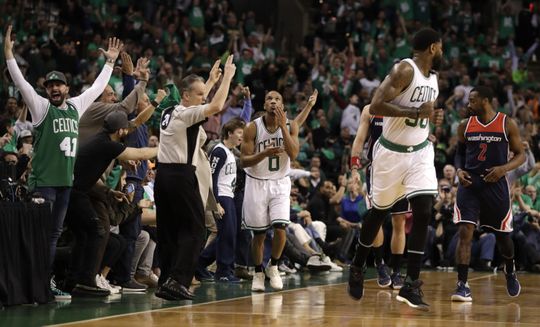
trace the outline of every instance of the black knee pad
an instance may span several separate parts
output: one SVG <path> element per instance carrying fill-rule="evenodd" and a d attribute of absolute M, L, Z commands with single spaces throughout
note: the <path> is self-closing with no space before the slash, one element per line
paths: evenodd
<path fill-rule="evenodd" d="M 253 230 L 254 235 L 259 235 L 266 234 L 267 230 Z"/>

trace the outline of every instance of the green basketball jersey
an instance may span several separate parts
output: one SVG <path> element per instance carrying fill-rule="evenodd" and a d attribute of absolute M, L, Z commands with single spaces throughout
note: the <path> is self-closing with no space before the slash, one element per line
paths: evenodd
<path fill-rule="evenodd" d="M 75 107 L 71 104 L 67 102 L 67 109 L 63 110 L 49 103 L 45 117 L 35 128 L 34 154 L 31 162 L 32 170 L 29 180 L 29 185 L 31 188 L 38 187 L 51 187 L 72 186 L 73 182 L 73 174 L 77 147 L 79 115 Z"/>

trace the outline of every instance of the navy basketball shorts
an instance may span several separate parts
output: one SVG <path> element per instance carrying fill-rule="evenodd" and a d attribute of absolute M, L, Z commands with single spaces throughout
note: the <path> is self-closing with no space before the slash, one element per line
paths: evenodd
<path fill-rule="evenodd" d="M 513 219 L 509 186 L 505 177 L 501 178 L 498 182 L 492 183 L 484 182 L 480 176 L 471 174 L 472 184 L 468 187 L 458 186 L 457 197 L 454 209 L 454 223 L 470 223 L 482 227 L 488 227 L 496 231 L 509 232 L 513 230 Z"/>

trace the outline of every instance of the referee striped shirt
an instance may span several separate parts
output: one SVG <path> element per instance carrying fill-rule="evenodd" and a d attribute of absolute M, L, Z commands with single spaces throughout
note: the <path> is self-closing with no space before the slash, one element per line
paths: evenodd
<path fill-rule="evenodd" d="M 187 107 L 178 104 L 176 107 L 165 110 L 162 114 L 160 129 L 160 141 L 158 153 L 158 162 L 163 163 L 190 164 L 197 166 L 206 156 L 202 148 L 207 138 L 206 134 L 202 126 L 205 119 L 204 112 L 207 105 L 202 105 Z"/>

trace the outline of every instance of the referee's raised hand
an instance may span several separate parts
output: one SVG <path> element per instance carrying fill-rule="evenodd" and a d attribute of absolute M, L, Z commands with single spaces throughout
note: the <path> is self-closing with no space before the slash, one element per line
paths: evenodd
<path fill-rule="evenodd" d="M 234 55 L 230 55 L 227 59 L 225 64 L 224 67 L 224 77 L 226 77 L 231 79 L 233 78 L 236 70 L 236 66 L 234 63 L 233 58 L 234 60 Z"/>
<path fill-rule="evenodd" d="M 12 59 L 14 58 L 12 50 L 13 49 L 14 41 L 11 40 L 12 29 L 12 25 L 8 25 L 8 27 L 5 35 L 4 44 L 4 49 L 5 59 Z"/>
<path fill-rule="evenodd" d="M 123 48 L 123 44 L 119 38 L 118 40 L 115 36 L 114 38 L 109 38 L 108 43 L 108 48 L 106 52 L 103 48 L 99 48 L 99 49 L 107 59 L 107 63 L 111 63 L 113 65 Z"/>

